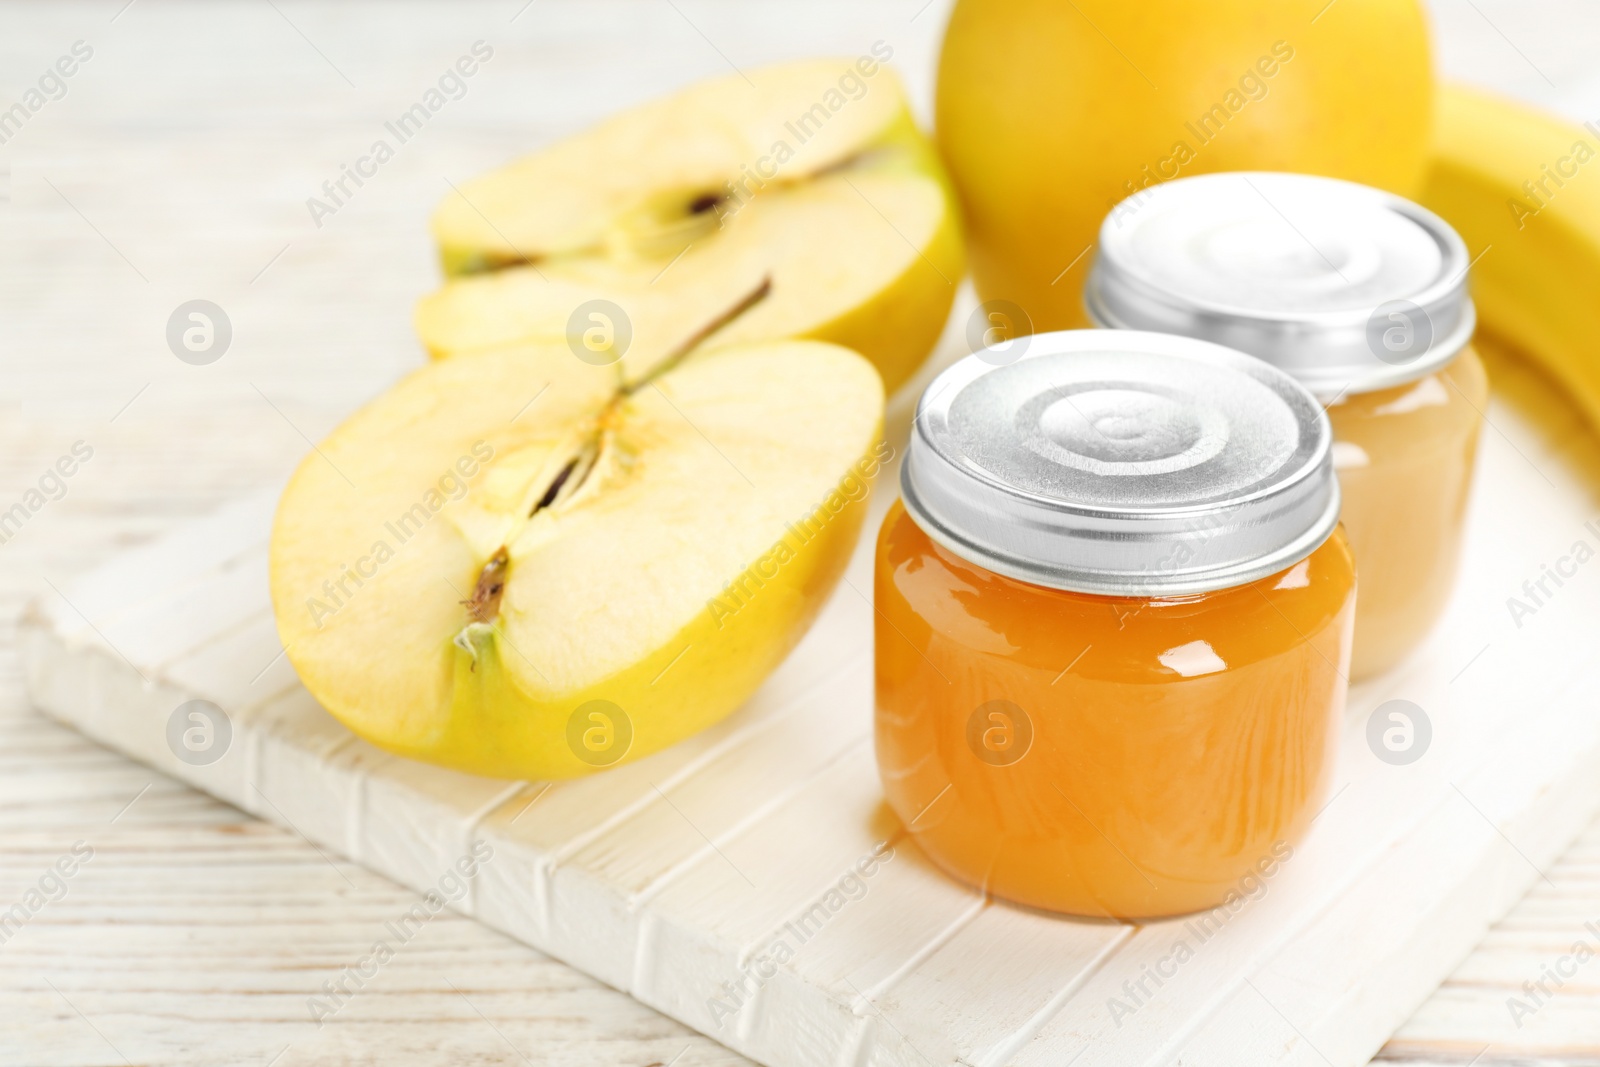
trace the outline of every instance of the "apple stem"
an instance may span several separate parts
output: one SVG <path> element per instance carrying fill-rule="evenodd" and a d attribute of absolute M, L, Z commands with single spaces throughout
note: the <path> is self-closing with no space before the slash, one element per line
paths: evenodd
<path fill-rule="evenodd" d="M 772 286 L 770 274 L 734 304 L 698 329 L 674 349 L 642 378 L 630 384 L 625 383 L 619 391 L 619 396 L 626 398 L 676 367 L 708 338 L 743 314 L 770 294 Z"/>

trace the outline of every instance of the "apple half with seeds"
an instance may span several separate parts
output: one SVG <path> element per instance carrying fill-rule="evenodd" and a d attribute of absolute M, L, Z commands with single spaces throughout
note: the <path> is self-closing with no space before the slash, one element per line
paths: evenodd
<path fill-rule="evenodd" d="M 588 305 L 601 300 L 619 310 L 598 323 L 625 336 L 617 347 L 626 379 L 645 377 L 681 337 L 763 279 L 771 280 L 770 297 L 709 340 L 711 346 L 786 337 L 826 340 L 854 349 L 871 360 L 891 390 L 915 373 L 942 331 L 965 262 L 956 201 L 936 152 L 915 125 L 897 76 L 872 57 L 794 62 L 709 81 L 626 112 L 448 193 L 431 222 L 447 275 L 462 275 L 421 301 L 414 320 L 424 344 L 436 358 L 524 343 L 574 340 L 592 325 Z"/>
<path fill-rule="evenodd" d="M 513 779 L 565 778 L 649 754 L 721 720 L 746 700 L 802 635 L 839 577 L 857 539 L 869 484 L 883 457 L 881 380 L 868 361 L 836 344 L 778 339 L 668 356 L 651 376 L 628 382 L 617 364 L 596 367 L 577 359 L 564 343 L 522 345 L 430 363 L 354 414 L 302 462 L 282 496 L 270 541 L 271 589 L 281 641 L 307 689 L 352 731 L 387 751 L 475 773 Z"/>

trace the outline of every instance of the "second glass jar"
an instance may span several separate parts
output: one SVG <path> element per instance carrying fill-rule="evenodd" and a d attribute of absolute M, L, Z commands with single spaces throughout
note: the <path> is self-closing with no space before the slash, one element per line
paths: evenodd
<path fill-rule="evenodd" d="M 1335 439 L 1334 463 L 1343 487 L 1343 515 L 1361 584 L 1351 678 L 1359 681 L 1395 666 L 1422 641 L 1444 611 L 1455 577 L 1482 413 L 1489 389 L 1483 365 L 1469 343 L 1476 317 L 1466 289 L 1469 263 L 1464 244 L 1446 222 L 1412 202 L 1375 189 L 1331 179 L 1284 173 L 1225 173 L 1179 179 L 1141 192 L 1115 208 L 1102 225 L 1098 255 L 1084 294 L 1089 315 L 1099 326 L 1175 333 L 1228 345 L 1264 359 L 1292 375 L 1326 406 Z"/>

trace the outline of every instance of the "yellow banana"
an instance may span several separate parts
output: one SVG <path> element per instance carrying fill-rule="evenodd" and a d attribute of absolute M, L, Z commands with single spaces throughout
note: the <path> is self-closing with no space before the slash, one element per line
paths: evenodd
<path fill-rule="evenodd" d="M 1435 151 L 1421 201 L 1458 229 L 1473 256 L 1472 287 L 1482 332 L 1530 357 L 1561 382 L 1594 423 L 1600 425 L 1600 198 L 1600 124 L 1579 125 L 1477 89 L 1447 85 L 1440 94 Z"/>

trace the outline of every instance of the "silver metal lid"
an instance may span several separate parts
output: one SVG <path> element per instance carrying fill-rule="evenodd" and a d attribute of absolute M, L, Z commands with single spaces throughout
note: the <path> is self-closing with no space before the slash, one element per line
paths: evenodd
<path fill-rule="evenodd" d="M 921 528 L 951 551 L 994 572 L 1039 585 L 1104 595 L 1165 597 L 1246 584 L 1294 565 L 1325 541 L 1339 518 L 1339 493 L 1331 462 L 1331 428 L 1317 401 L 1291 378 L 1258 359 L 1217 345 L 1174 335 L 1134 331 L 1082 330 L 1035 335 L 1021 356 L 983 349 L 943 371 L 921 398 L 901 476 L 904 505 Z"/>
<path fill-rule="evenodd" d="M 1085 286 L 1084 302 L 1092 320 L 1103 326 L 1177 333 L 1237 348 L 1275 364 L 1325 400 L 1346 393 L 1369 392 L 1420 379 L 1449 363 L 1471 338 L 1476 318 L 1467 290 L 1468 254 L 1462 240 L 1444 220 L 1411 201 L 1376 189 L 1334 179 L 1289 173 L 1235 172 L 1176 179 L 1141 191 L 1115 207 L 1102 224 L 1096 263 Z"/>

